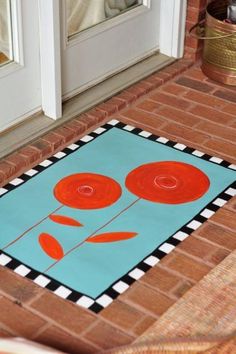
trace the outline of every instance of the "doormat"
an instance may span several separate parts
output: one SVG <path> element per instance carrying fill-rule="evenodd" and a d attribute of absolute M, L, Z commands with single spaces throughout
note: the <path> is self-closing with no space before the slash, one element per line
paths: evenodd
<path fill-rule="evenodd" d="M 109 305 L 132 284 L 141 277 L 209 218 L 232 197 L 236 194 L 236 166 L 216 157 L 213 157 L 179 143 L 155 135 L 113 119 L 105 124 L 23 174 L 0 189 L 1 230 L 0 237 L 0 264 L 11 269 L 16 273 L 53 292 L 60 297 L 70 300 L 97 313 Z"/>

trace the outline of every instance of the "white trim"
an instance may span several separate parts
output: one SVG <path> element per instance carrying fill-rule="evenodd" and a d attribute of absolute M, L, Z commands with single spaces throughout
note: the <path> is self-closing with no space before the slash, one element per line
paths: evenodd
<path fill-rule="evenodd" d="M 11 12 L 12 30 L 13 60 L 22 66 L 24 66 L 24 60 L 23 39 L 23 33 L 22 12 L 22 4 L 20 0 L 11 0 Z"/>
<path fill-rule="evenodd" d="M 187 0 L 161 0 L 161 13 L 160 36 L 160 52 L 168 56 L 176 58 L 180 58 L 183 56 L 184 50 L 185 27 L 186 21 L 187 4 Z"/>
<path fill-rule="evenodd" d="M 54 119 L 61 118 L 62 114 L 61 87 L 61 58 L 60 35 L 60 0 L 39 0 L 39 17 L 40 39 L 40 48 L 41 70 L 42 101 L 42 109 L 47 116 Z"/>
<path fill-rule="evenodd" d="M 23 40 L 23 36 L 22 13 L 22 4 L 20 0 L 11 0 L 10 5 L 10 11 L 11 17 L 8 22 L 11 28 L 9 29 L 10 33 L 10 42 L 11 40 L 10 49 L 10 60 L 14 60 L 8 64 L 0 67 L 0 79 L 9 75 L 17 71 L 17 70 L 21 70 L 24 66 L 24 59 Z"/>

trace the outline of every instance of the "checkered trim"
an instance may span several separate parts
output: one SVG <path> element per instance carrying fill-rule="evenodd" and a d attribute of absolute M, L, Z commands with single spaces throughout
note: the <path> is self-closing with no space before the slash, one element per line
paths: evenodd
<path fill-rule="evenodd" d="M 236 194 L 236 180 L 222 192 L 191 220 L 190 220 L 132 269 L 109 287 L 101 295 L 94 299 L 65 286 L 56 280 L 33 269 L 7 254 L 6 252 L 0 251 L 0 265 L 11 269 L 16 273 L 23 277 L 29 278 L 35 283 L 42 287 L 50 290 L 55 294 L 62 298 L 67 299 L 83 307 L 92 310 L 96 314 L 111 304 L 118 296 L 126 291 L 134 282 L 142 277 L 148 270 L 156 265 L 161 259 L 174 250 L 177 245 L 188 237 L 192 232 L 196 230 L 220 208 Z M 236 171 L 236 166 L 222 159 L 208 155 L 200 151 L 190 148 L 185 145 L 169 140 L 164 137 L 154 135 L 151 133 L 132 126 L 124 124 L 114 119 L 95 130 L 51 157 L 43 161 L 37 166 L 29 170 L 0 189 L 0 198 L 29 180 L 49 167 L 98 137 L 114 127 L 118 128 L 154 142 L 160 143 L 194 156 Z"/>

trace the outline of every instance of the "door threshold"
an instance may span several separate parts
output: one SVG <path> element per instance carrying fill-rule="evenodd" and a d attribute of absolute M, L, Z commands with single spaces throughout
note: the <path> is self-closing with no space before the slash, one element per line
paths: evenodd
<path fill-rule="evenodd" d="M 134 65 L 129 68 L 124 70 L 93 87 L 74 97 L 63 103 L 63 114 L 62 118 L 55 120 L 47 117 L 41 112 L 28 118 L 23 122 L 1 133 L 0 140 L 0 158 L 3 158 L 16 150 L 28 144 L 37 138 L 84 112 L 90 109 L 113 96 L 123 90 L 175 61 L 175 59 L 159 53 L 156 53 L 151 56 Z"/>

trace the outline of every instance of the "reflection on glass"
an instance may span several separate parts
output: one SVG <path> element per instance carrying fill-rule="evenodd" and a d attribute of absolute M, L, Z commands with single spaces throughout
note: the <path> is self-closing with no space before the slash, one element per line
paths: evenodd
<path fill-rule="evenodd" d="M 11 57 L 11 32 L 10 27 L 11 29 L 10 18 L 10 0 L 0 0 L 0 66 L 10 61 Z"/>
<path fill-rule="evenodd" d="M 79 32 L 102 22 L 115 16 L 119 15 L 128 10 L 134 7 L 143 3 L 143 0 L 66 0 L 67 21 L 68 29 L 68 35 L 69 37 Z"/>

